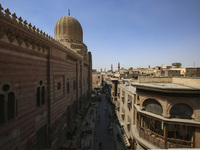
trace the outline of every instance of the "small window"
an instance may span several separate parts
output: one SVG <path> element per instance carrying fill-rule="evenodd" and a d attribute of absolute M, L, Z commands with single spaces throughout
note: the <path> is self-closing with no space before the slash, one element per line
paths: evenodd
<path fill-rule="evenodd" d="M 76 82 L 74 78 L 73 84 L 73 88 L 75 91 L 76 87 Z"/>
<path fill-rule="evenodd" d="M 57 85 L 57 90 L 60 90 L 61 89 L 61 85 L 60 81 Z"/>
<path fill-rule="evenodd" d="M 0 124 L 4 123 L 5 121 L 5 99 L 4 95 L 0 95 Z"/>
<path fill-rule="evenodd" d="M 37 106 L 40 106 L 40 87 L 38 87 L 37 90 Z"/>
<path fill-rule="evenodd" d="M 70 91 L 70 84 L 68 80 L 67 82 L 67 93 L 71 92 Z"/>
<path fill-rule="evenodd" d="M 12 92 L 8 94 L 7 109 L 7 120 L 14 119 L 15 115 L 15 97 L 13 92 Z"/>
<path fill-rule="evenodd" d="M 7 84 L 5 84 L 2 88 L 2 89 L 4 92 L 8 92 L 10 88 L 11 87 Z"/>
<path fill-rule="evenodd" d="M 42 92 L 41 97 L 42 95 L 41 99 L 42 97 L 41 102 L 42 106 L 45 102 L 45 87 L 43 85 L 42 90 Z"/>

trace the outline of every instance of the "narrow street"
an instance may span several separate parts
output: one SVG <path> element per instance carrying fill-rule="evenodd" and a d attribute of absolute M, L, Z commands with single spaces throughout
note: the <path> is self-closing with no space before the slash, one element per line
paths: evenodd
<path fill-rule="evenodd" d="M 96 126 L 96 134 L 94 138 L 94 145 L 93 149 L 98 150 L 99 148 L 99 142 L 103 143 L 102 144 L 102 149 L 106 150 L 114 150 L 116 149 L 115 144 L 114 133 L 108 131 L 108 127 L 111 122 L 110 117 L 109 119 L 110 113 L 108 107 L 109 107 L 107 102 L 105 98 L 105 94 L 102 94 L 101 97 L 101 102 L 99 102 L 99 105 L 97 113 Z"/>
<path fill-rule="evenodd" d="M 117 130 L 115 123 L 115 122 L 111 122 L 111 110 L 110 106 L 107 101 L 106 96 L 105 94 L 101 94 L 101 102 L 99 102 L 99 105 L 97 110 L 97 114 L 95 132 L 93 147 L 93 150 L 96 150 L 101 149 L 99 146 L 100 141 L 102 144 L 102 150 L 124 150 L 125 147 L 124 146 L 122 142 L 119 142 L 116 140 Z M 112 123 L 113 123 L 113 130 L 109 130 L 109 125 Z"/>

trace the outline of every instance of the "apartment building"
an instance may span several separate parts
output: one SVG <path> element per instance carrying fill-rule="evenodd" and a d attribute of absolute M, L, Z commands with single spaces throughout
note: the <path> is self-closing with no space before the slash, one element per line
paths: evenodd
<path fill-rule="evenodd" d="M 169 148 L 199 148 L 200 146 L 199 142 L 200 138 L 200 107 L 199 109 L 200 103 L 199 101 L 200 97 L 200 78 L 191 78 L 169 77 L 139 77 L 138 82 L 134 82 L 118 81 L 117 88 L 117 99 L 115 102 L 116 112 L 122 132 L 128 138 L 124 138 L 128 148 L 133 149 L 155 149 L 160 148 L 164 149 Z"/>

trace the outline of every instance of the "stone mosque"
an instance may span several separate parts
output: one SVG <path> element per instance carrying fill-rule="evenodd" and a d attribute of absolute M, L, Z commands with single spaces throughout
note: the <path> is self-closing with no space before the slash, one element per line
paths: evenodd
<path fill-rule="evenodd" d="M 11 14 L 9 9 L 3 9 L 0 4 L 0 140 L 0 147 L 2 150 L 37 149 L 58 149 L 63 143 L 73 132 L 77 127 L 77 118 L 83 114 L 88 102 L 88 98 L 91 93 L 92 75 L 92 54 L 88 51 L 87 47 L 83 42 L 83 31 L 80 23 L 74 18 L 69 15 L 60 18 L 56 23 L 53 38 L 41 30 L 29 23 L 21 17 L 17 17 L 15 13 Z"/>

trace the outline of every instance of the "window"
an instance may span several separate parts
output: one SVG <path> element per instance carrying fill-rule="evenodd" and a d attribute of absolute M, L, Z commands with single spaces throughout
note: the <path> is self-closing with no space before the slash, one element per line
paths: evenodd
<path fill-rule="evenodd" d="M 37 106 L 40 106 L 40 87 L 38 87 L 37 90 Z"/>
<path fill-rule="evenodd" d="M 75 76 L 74 78 L 73 85 L 73 89 L 76 90 L 76 85 Z"/>
<path fill-rule="evenodd" d="M 128 97 L 127 104 L 129 111 L 130 111 L 132 107 L 132 98 L 129 94 Z"/>
<path fill-rule="evenodd" d="M 61 83 L 59 81 L 57 85 L 57 90 L 60 90 L 61 88 Z"/>
<path fill-rule="evenodd" d="M 121 116 L 122 120 L 125 120 L 125 112 L 124 108 L 122 108 L 122 112 Z"/>
<path fill-rule="evenodd" d="M 193 111 L 193 110 L 189 105 L 181 103 L 177 103 L 179 104 L 176 104 L 171 108 L 170 113 L 170 118 L 174 118 L 185 119 L 192 119 Z"/>
<path fill-rule="evenodd" d="M 5 99 L 4 95 L 1 94 L 0 97 L 0 124 L 4 123 L 5 121 Z"/>
<path fill-rule="evenodd" d="M 128 115 L 127 127 L 127 128 L 130 133 L 130 128 L 131 120 L 129 116 Z"/>
<path fill-rule="evenodd" d="M 161 115 L 162 117 L 163 109 L 160 103 L 157 101 L 153 99 L 148 99 L 144 101 L 143 106 L 145 109 L 145 111 L 149 112 L 159 115 Z"/>
<path fill-rule="evenodd" d="M 36 106 L 38 107 L 45 104 L 45 87 L 43 83 L 43 81 L 39 81 L 38 87 L 37 87 L 36 102 Z"/>
<path fill-rule="evenodd" d="M 122 101 L 124 104 L 125 100 L 125 93 L 126 92 L 122 91 Z"/>
<path fill-rule="evenodd" d="M 45 88 L 46 87 L 42 86 L 42 90 L 41 99 L 41 104 L 43 105 L 45 102 Z"/>
<path fill-rule="evenodd" d="M 7 120 L 14 119 L 15 115 L 15 97 L 13 92 L 11 92 L 8 94 L 7 109 Z"/>
<path fill-rule="evenodd" d="M 10 120 L 15 119 L 15 118 L 17 115 L 17 102 L 15 98 L 15 93 L 11 91 L 11 88 L 9 84 L 6 84 L 2 86 L 2 90 L 3 92 L 4 93 L 0 94 L 0 124 L 6 123 L 6 122 Z"/>
<path fill-rule="evenodd" d="M 67 93 L 71 92 L 70 91 L 70 85 L 68 77 L 67 79 Z"/>

